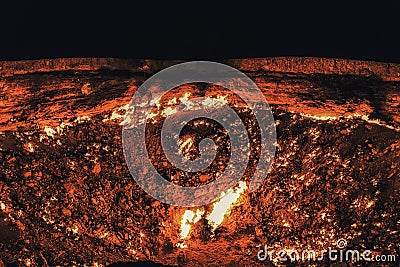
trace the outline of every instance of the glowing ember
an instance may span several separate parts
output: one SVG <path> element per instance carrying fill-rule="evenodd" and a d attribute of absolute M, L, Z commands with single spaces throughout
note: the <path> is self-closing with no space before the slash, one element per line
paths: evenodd
<path fill-rule="evenodd" d="M 160 96 L 153 98 L 150 102 L 150 106 L 152 106 L 156 105 L 158 109 L 159 108 L 161 107 L 160 99 L 161 101 L 161 96 Z"/>
<path fill-rule="evenodd" d="M 186 153 L 188 153 L 194 144 L 194 142 L 192 138 L 190 137 L 185 140 L 186 141 L 181 141 L 179 145 L 180 145 L 180 151 Z"/>
<path fill-rule="evenodd" d="M 337 120 L 338 118 L 337 116 L 333 116 L 326 114 L 311 115 L 311 114 L 300 113 L 300 115 L 306 117 L 311 118 L 317 120 L 326 121 L 333 120 Z"/>
<path fill-rule="evenodd" d="M 162 111 L 162 114 L 164 117 L 177 113 L 177 110 L 171 107 L 168 107 Z"/>
<path fill-rule="evenodd" d="M 216 97 L 218 98 L 212 98 L 208 97 L 203 100 L 202 103 L 203 105 L 211 107 L 218 107 L 223 106 L 229 103 L 228 102 L 226 99 L 226 96 L 220 96 L 220 95 Z"/>
<path fill-rule="evenodd" d="M 46 126 L 45 125 L 44 131 L 47 135 L 53 138 L 56 133 L 57 135 L 57 132 L 50 127 Z"/>
<path fill-rule="evenodd" d="M 183 93 L 185 94 L 180 98 L 179 99 L 182 104 L 185 104 L 188 100 L 189 102 L 189 98 L 191 94 L 189 92 L 185 92 L 187 93 Z"/>
<path fill-rule="evenodd" d="M 27 151 L 32 153 L 33 151 L 34 153 L 34 147 L 30 141 L 28 144 L 27 142 L 24 146 L 25 150 L 27 150 Z"/>
<path fill-rule="evenodd" d="M 150 113 L 147 115 L 147 119 L 152 119 L 158 115 L 158 113 Z"/>
<path fill-rule="evenodd" d="M 169 105 L 173 105 L 177 103 L 177 99 L 175 96 L 173 99 L 169 100 L 167 104 Z"/>
<path fill-rule="evenodd" d="M 186 210 L 184 214 L 183 215 L 181 222 L 181 229 L 180 238 L 183 239 L 187 238 L 189 234 L 191 228 L 191 224 L 193 224 L 199 221 L 204 212 L 203 210 L 197 209 L 195 213 L 191 210 Z"/>
<path fill-rule="evenodd" d="M 188 92 L 187 92 L 180 98 L 179 99 L 181 104 L 184 104 L 186 107 L 186 109 L 193 109 L 194 105 L 194 103 L 188 99 L 192 95 Z"/>
<path fill-rule="evenodd" d="M 240 181 L 238 187 L 228 190 L 227 193 L 221 193 L 221 197 L 218 201 L 214 203 L 212 212 L 207 217 L 208 221 L 211 226 L 213 231 L 223 222 L 224 218 L 230 214 L 231 210 L 242 194 L 247 188 L 245 181 Z"/>

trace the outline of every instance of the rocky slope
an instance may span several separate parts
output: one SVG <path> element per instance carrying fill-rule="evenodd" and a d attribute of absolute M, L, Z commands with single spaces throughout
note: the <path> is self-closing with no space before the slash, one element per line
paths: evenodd
<path fill-rule="evenodd" d="M 348 249 L 370 250 L 375 254 L 399 254 L 400 238 L 400 183 L 399 176 L 400 154 L 400 65 L 344 60 L 305 58 L 272 58 L 266 59 L 231 60 L 223 62 L 244 72 L 260 87 L 274 114 L 277 133 L 277 151 L 271 171 L 261 188 L 249 194 L 244 186 L 228 196 L 233 198 L 228 207 L 215 204 L 190 209 L 163 204 L 149 196 L 135 183 L 126 166 L 122 148 L 122 122 L 130 99 L 138 87 L 155 72 L 178 62 L 110 59 L 64 59 L 0 63 L 0 265 L 45 266 L 97 266 L 120 262 L 150 261 L 172 266 L 266 266 L 283 263 L 257 260 L 257 252 L 266 245 L 270 249 L 309 249 L 320 250 L 336 246 L 337 239 L 346 239 Z M 175 95 L 180 96 L 189 90 L 193 94 L 225 95 L 225 91 L 212 86 L 195 85 L 180 88 Z M 165 175 L 169 175 L 163 157 L 157 156 L 153 161 Z M 200 128 L 188 133 L 188 138 L 200 133 Z M 332 264 L 326 260 L 314 263 L 321 266 Z M 194 181 L 202 183 L 207 182 L 199 175 Z M 286 263 L 289 267 L 310 263 Z M 222 215 L 222 221 L 215 220 L 216 215 Z M 148 143 L 155 143 L 150 135 Z M 184 176 L 179 182 L 188 182 Z M 357 266 L 365 263 L 348 263 Z"/>

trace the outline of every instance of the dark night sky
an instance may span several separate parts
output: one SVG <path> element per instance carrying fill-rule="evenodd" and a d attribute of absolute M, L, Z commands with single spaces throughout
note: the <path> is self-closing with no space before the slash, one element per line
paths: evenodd
<path fill-rule="evenodd" d="M 349 0 L 345 2 L 335 1 L 322 1 L 318 4 L 305 4 L 303 0 L 292 4 L 275 1 L 261 5 L 255 5 L 248 1 L 242 1 L 241 4 L 216 5 L 216 0 L 212 3 L 189 1 L 181 5 L 172 5 L 165 0 L 161 5 L 151 1 L 144 1 L 139 5 L 132 0 L 125 4 L 114 1 L 75 3 L 71 1 L 57 1 L 47 2 L 33 1 L 26 3 L 16 1 L 2 5 L 0 19 L 2 23 L 0 42 L 0 60 L 10 60 L 67 57 L 108 57 L 174 59 L 211 59 L 283 56 L 303 56 L 332 57 L 383 61 L 400 63 L 400 44 L 399 1 L 386 2 L 380 1 L 365 1 L 357 4 Z"/>

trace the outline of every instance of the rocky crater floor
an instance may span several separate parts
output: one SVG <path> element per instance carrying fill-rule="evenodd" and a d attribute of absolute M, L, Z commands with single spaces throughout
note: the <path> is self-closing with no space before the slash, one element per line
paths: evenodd
<path fill-rule="evenodd" d="M 128 266 L 157 264 L 171 266 L 309 266 L 365 266 L 363 261 L 342 263 L 325 260 L 284 262 L 274 259 L 259 260 L 257 255 L 261 248 L 270 251 L 338 248 L 337 239 L 347 241 L 345 249 L 358 250 L 371 250 L 372 255 L 396 255 L 397 262 L 374 262 L 369 266 L 399 266 L 400 232 L 400 64 L 312 58 L 282 58 L 227 60 L 221 62 L 238 69 L 250 77 L 262 91 L 272 110 L 277 134 L 276 153 L 270 172 L 260 188 L 249 194 L 247 183 L 257 162 L 259 141 L 257 124 L 248 109 L 225 89 L 213 85 L 191 84 L 179 87 L 158 102 L 153 116 L 147 120 L 146 143 L 153 166 L 168 180 L 180 185 L 193 186 L 202 185 L 219 178 L 229 160 L 230 143 L 223 128 L 206 119 L 196 120 L 181 133 L 181 152 L 188 158 L 196 158 L 199 153 L 197 147 L 202 137 L 216 140 L 219 155 L 205 172 L 194 174 L 181 172 L 169 163 L 162 151 L 159 138 L 163 120 L 178 104 L 200 96 L 209 98 L 213 106 L 224 100 L 232 106 L 246 124 L 251 143 L 250 159 L 243 180 L 213 203 L 204 206 L 189 208 L 167 205 L 151 197 L 138 186 L 127 168 L 122 145 L 122 130 L 130 99 L 140 85 L 153 74 L 180 61 L 133 60 L 84 58 L 5 62 L 0 62 L 0 266 Z"/>

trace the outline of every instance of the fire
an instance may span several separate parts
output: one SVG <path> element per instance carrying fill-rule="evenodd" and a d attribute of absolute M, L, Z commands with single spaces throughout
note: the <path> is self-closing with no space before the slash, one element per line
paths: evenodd
<path fill-rule="evenodd" d="M 211 226 L 213 231 L 223 222 L 224 218 L 228 216 L 232 209 L 239 199 L 240 197 L 247 188 L 245 181 L 240 181 L 238 187 L 229 189 L 226 193 L 221 193 L 221 197 L 218 201 L 214 203 L 212 212 L 207 217 L 209 225 Z"/>
<path fill-rule="evenodd" d="M 180 151 L 185 154 L 186 153 L 188 153 L 191 149 L 193 147 L 194 143 L 193 139 L 190 137 L 188 138 L 184 141 L 180 141 L 179 145 L 180 147 Z"/>
<path fill-rule="evenodd" d="M 180 102 L 183 104 L 184 104 L 189 101 L 189 97 L 191 96 L 191 93 L 187 92 L 186 91 L 180 99 L 179 97 Z"/>
<path fill-rule="evenodd" d="M 47 135 L 53 138 L 54 138 L 54 135 L 58 133 L 50 127 L 49 126 L 45 126 L 44 131 Z"/>
<path fill-rule="evenodd" d="M 186 91 L 180 99 L 179 97 L 179 100 L 181 104 L 185 105 L 185 109 L 188 110 L 193 110 L 194 108 L 194 103 L 191 101 L 190 100 L 191 93 L 187 92 Z"/>
<path fill-rule="evenodd" d="M 218 107 L 223 106 L 229 103 L 228 102 L 226 99 L 226 96 L 221 96 L 219 95 L 215 98 L 213 98 L 209 97 L 205 98 L 202 102 L 203 105 L 211 107 Z"/>
<path fill-rule="evenodd" d="M 177 110 L 171 107 L 167 107 L 167 108 L 163 110 L 161 114 L 165 117 L 172 115 L 178 112 L 177 111 Z"/>
<path fill-rule="evenodd" d="M 161 101 L 161 96 L 160 96 L 153 98 L 150 102 L 150 106 L 152 106 L 156 105 L 158 109 L 159 108 L 161 107 L 160 99 Z"/>
<path fill-rule="evenodd" d="M 180 238 L 183 239 L 187 238 L 189 234 L 191 228 L 191 224 L 197 223 L 201 218 L 204 213 L 204 210 L 197 209 L 196 212 L 195 212 L 191 210 L 186 210 L 184 214 L 183 215 L 181 222 L 181 229 Z"/>
<path fill-rule="evenodd" d="M 241 196 L 245 191 L 247 189 L 247 185 L 244 181 L 240 181 L 238 186 L 234 188 L 229 189 L 226 193 L 222 193 L 221 197 L 218 201 L 213 204 L 213 209 L 211 213 L 207 217 L 208 223 L 212 228 L 212 232 L 216 229 L 230 213 L 232 209 L 238 201 Z M 181 224 L 181 228 L 180 239 L 186 239 L 189 235 L 192 225 L 198 222 L 204 214 L 204 210 L 198 209 L 195 212 L 191 210 L 186 210 L 182 217 Z"/>
<path fill-rule="evenodd" d="M 178 104 L 177 103 L 177 98 L 176 97 L 172 98 L 171 100 L 169 100 L 167 104 L 170 105 Z"/>
<path fill-rule="evenodd" d="M 238 201 L 247 188 L 247 183 L 241 180 L 236 187 L 230 189 L 226 192 L 223 192 L 218 200 L 213 204 L 213 208 L 206 218 L 213 232 L 218 227 L 231 212 L 232 209 Z M 183 215 L 181 221 L 181 226 L 180 239 L 186 239 L 189 235 L 192 225 L 199 221 L 204 214 L 204 210 L 197 209 L 195 212 L 191 210 L 186 210 Z M 228 103 L 227 96 L 218 96 L 216 97 L 207 97 L 202 100 L 200 105 L 208 107 L 220 107 L 225 105 Z M 183 93 L 185 94 L 179 98 L 179 103 L 185 105 L 187 109 L 195 110 L 201 107 L 190 100 L 191 93 Z M 193 137 L 180 141 L 179 145 L 181 153 L 188 153 L 194 145 Z M 168 107 L 161 112 L 161 115 L 166 116 L 171 115 L 177 112 L 176 108 Z M 168 105 L 173 105 L 178 103 L 177 99 L 175 98 L 168 102 Z M 202 121 L 197 123 L 203 124 L 206 122 Z"/>

